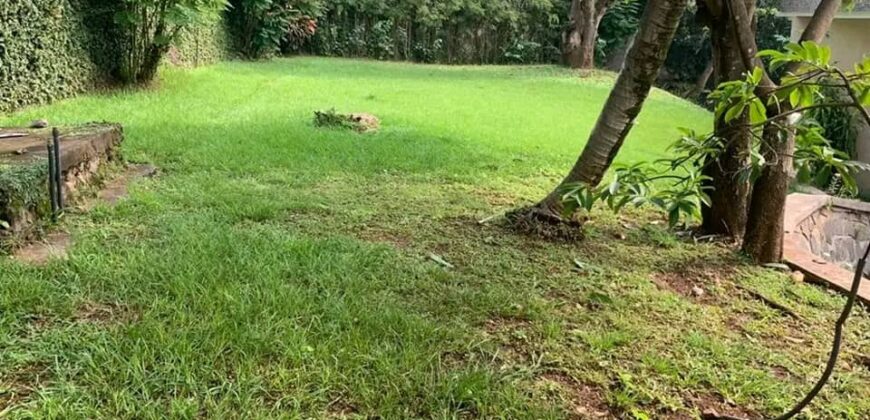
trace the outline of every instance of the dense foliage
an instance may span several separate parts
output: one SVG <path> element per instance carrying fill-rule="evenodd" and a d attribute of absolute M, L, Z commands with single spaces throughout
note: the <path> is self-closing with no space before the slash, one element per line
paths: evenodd
<path fill-rule="evenodd" d="M 230 36 L 222 19 L 214 18 L 208 20 L 204 23 L 185 28 L 174 42 L 168 53 L 168 60 L 174 65 L 193 67 L 215 63 L 231 56 Z"/>
<path fill-rule="evenodd" d="M 226 17 L 234 40 L 234 48 L 242 56 L 248 58 L 262 58 L 278 52 L 289 36 L 295 40 L 306 37 L 309 32 L 313 33 L 313 28 L 306 31 L 307 26 L 297 24 L 301 22 L 314 22 L 308 17 L 319 15 L 322 3 L 318 0 L 230 0 L 230 6 L 226 13 Z M 304 30 L 298 32 L 299 27 Z"/>
<path fill-rule="evenodd" d="M 45 103 L 90 89 L 123 81 L 133 71 L 124 63 L 132 63 L 131 38 L 119 13 L 121 6 L 129 3 L 112 0 L 16 0 L 0 2 L 0 109 L 1 113 L 27 105 Z M 143 47 L 157 46 L 168 51 L 170 42 L 177 47 L 174 55 L 180 62 L 195 64 L 211 62 L 223 57 L 220 24 L 214 19 L 208 20 L 178 5 L 205 4 L 199 1 L 190 2 L 186 1 L 164 6 L 164 36 L 155 37 L 153 30 L 149 36 L 151 44 L 139 43 Z M 127 23 L 145 22 L 138 18 L 127 16 Z M 147 8 L 160 3 L 147 0 L 142 3 Z"/>
<path fill-rule="evenodd" d="M 92 87 L 99 81 L 98 70 L 90 58 L 88 31 L 82 15 L 74 12 L 72 3 L 66 0 L 0 1 L 0 81 L 0 112 L 28 104 L 41 103 Z"/>
<path fill-rule="evenodd" d="M 225 7 L 225 0 L 122 0 L 111 8 L 117 28 L 118 46 L 116 50 L 118 57 L 117 77 L 124 83 L 147 83 L 152 80 L 161 61 L 170 48 L 172 42 L 177 39 L 182 31 L 208 16 L 215 15 Z"/>
<path fill-rule="evenodd" d="M 715 103 L 716 116 L 730 122 L 744 115 L 748 116 L 753 142 L 749 164 L 736 174 L 738 178 L 755 183 L 764 167 L 775 164 L 764 151 L 762 132 L 772 124 L 808 111 L 817 116 L 844 115 L 843 110 L 870 106 L 870 56 L 855 66 L 854 72 L 840 69 L 830 63 L 831 51 L 829 47 L 808 41 L 787 44 L 784 51 L 768 50 L 760 52 L 759 56 L 769 60 L 770 71 L 774 71 L 792 63 L 801 65 L 796 72 L 782 76 L 782 85 L 766 104 L 755 92 L 762 79 L 762 68 L 757 68 L 743 80 L 723 82 L 709 96 Z M 671 146 L 672 157 L 653 162 L 641 162 L 631 165 L 617 165 L 612 183 L 600 186 L 590 186 L 584 183 L 571 184 L 564 192 L 566 211 L 570 214 L 581 209 L 589 212 L 597 201 L 602 201 L 615 212 L 630 204 L 638 206 L 651 204 L 665 211 L 671 224 L 700 219 L 702 203 L 710 205 L 709 188 L 704 182 L 703 168 L 717 161 L 717 157 L 726 151 L 725 138 L 718 132 L 699 134 L 692 130 L 683 130 L 684 136 Z M 797 182 L 824 186 L 836 175 L 843 193 L 853 195 L 857 193 L 856 173 L 870 169 L 868 164 L 850 160 L 849 154 L 836 148 L 840 144 L 830 136 L 840 134 L 835 130 L 827 130 L 811 117 L 802 117 L 787 131 L 795 137 L 795 148 L 792 160 Z"/>
<path fill-rule="evenodd" d="M 695 16 L 698 10 L 696 2 L 688 8 L 684 15 L 668 54 L 662 82 L 670 88 L 679 90 L 681 86 L 694 83 L 710 62 L 712 56 L 709 29 Z M 780 49 L 789 41 L 790 27 L 790 22 L 788 18 L 777 16 L 777 7 L 781 0 L 759 0 L 756 8 L 757 30 L 757 42 L 760 49 Z"/>
<path fill-rule="evenodd" d="M 553 62 L 559 59 L 561 34 L 567 15 L 569 1 L 565 0 L 422 0 L 338 0 L 325 3 L 318 21 L 319 29 L 311 41 L 305 47 L 308 52 L 325 55 L 368 57 L 382 59 L 412 60 L 423 62 L 465 63 L 526 63 Z"/>

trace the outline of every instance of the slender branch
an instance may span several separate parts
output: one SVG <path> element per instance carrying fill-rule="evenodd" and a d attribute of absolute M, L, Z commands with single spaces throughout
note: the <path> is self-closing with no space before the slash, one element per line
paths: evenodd
<path fill-rule="evenodd" d="M 863 107 L 859 98 L 855 94 L 847 77 L 840 69 L 836 68 L 834 70 L 847 86 L 846 85 L 846 89 L 855 106 L 859 109 L 859 112 L 862 116 L 864 120 L 870 128 L 870 112 L 868 112 L 867 108 Z"/>
<path fill-rule="evenodd" d="M 760 127 L 772 122 L 776 121 L 793 114 L 800 113 L 814 109 L 821 108 L 838 108 L 859 107 L 852 103 L 823 103 L 821 104 L 814 104 L 803 107 L 791 109 L 782 112 L 775 116 L 754 124 L 752 123 L 740 124 L 743 126 L 756 127 Z"/>
<path fill-rule="evenodd" d="M 757 88 L 759 97 L 765 98 L 769 96 L 770 90 L 775 88 L 776 86 L 765 69 L 763 64 L 757 56 L 758 48 L 754 38 L 755 32 L 751 26 L 751 19 L 745 5 L 742 0 L 726 0 L 725 2 L 733 23 L 732 28 L 738 45 L 738 49 L 745 68 L 749 71 L 757 67 L 761 69 L 762 73 L 762 79 Z"/>

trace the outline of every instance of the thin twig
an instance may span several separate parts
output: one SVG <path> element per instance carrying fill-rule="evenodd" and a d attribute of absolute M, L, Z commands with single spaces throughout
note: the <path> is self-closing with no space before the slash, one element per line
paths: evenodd
<path fill-rule="evenodd" d="M 787 306 L 763 295 L 761 293 L 738 284 L 737 283 L 736 287 L 741 290 L 747 293 L 751 296 L 761 301 L 767 305 L 782 312 L 799 321 L 803 321 L 803 318 L 793 310 Z"/>

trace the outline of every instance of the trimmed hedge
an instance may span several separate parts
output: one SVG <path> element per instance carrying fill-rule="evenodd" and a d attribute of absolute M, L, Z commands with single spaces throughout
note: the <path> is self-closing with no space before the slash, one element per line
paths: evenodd
<path fill-rule="evenodd" d="M 25 105 L 43 103 L 79 92 L 92 87 L 99 81 L 99 71 L 84 46 L 85 30 L 81 16 L 75 13 L 68 0 L 5 0 L 0 3 L 0 112 L 8 111 Z"/>
<path fill-rule="evenodd" d="M 215 63 L 230 57 L 230 43 L 229 34 L 222 19 L 215 22 L 187 29 L 182 32 L 168 54 L 168 61 L 175 65 L 187 67 L 196 67 Z"/>
<path fill-rule="evenodd" d="M 113 84 L 117 61 L 113 53 L 117 51 L 114 19 L 111 6 L 116 0 L 0 0 L 0 113 L 9 112 L 24 106 L 46 103 L 99 87 Z M 226 57 L 226 33 L 220 21 L 212 24 L 186 31 L 177 44 L 177 63 L 189 66 L 209 64 Z"/>

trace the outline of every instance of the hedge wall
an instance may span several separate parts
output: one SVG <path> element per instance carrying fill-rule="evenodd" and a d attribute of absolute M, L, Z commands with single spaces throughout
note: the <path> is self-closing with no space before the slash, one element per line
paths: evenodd
<path fill-rule="evenodd" d="M 168 59 L 172 64 L 187 67 L 194 67 L 212 64 L 228 58 L 230 54 L 230 39 L 223 19 L 217 21 L 188 29 L 182 32 L 169 53 Z"/>
<path fill-rule="evenodd" d="M 3 0 L 0 4 L 0 113 L 25 105 L 43 103 L 79 92 L 94 86 L 100 79 L 98 70 L 85 46 L 86 33 L 81 16 L 76 13 L 68 0 Z"/>
<path fill-rule="evenodd" d="M 114 23 L 110 5 L 117 0 L 0 0 L 0 113 L 8 112 L 23 106 L 45 103 L 98 87 L 111 84 L 115 66 Z M 184 33 L 175 49 L 175 62 L 188 66 L 209 64 L 226 57 L 226 32 L 219 21 L 205 26 L 191 29 Z"/>

